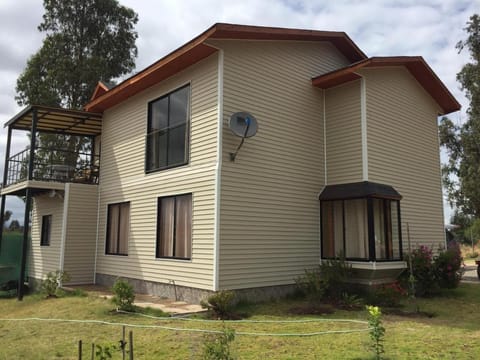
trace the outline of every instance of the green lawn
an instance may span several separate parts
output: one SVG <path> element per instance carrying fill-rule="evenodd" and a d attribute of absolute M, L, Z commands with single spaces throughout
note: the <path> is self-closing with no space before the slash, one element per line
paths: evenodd
<path fill-rule="evenodd" d="M 385 359 L 477 359 L 480 355 L 480 312 L 478 308 L 480 297 L 480 284 L 462 284 L 459 289 L 448 291 L 438 298 L 418 300 L 419 310 L 436 313 L 435 317 L 410 318 L 390 315 L 383 316 L 386 329 Z M 105 345 L 119 342 L 121 335 L 121 326 L 81 323 L 59 323 L 35 321 L 20 321 L 0 320 L 0 359 L 77 359 L 77 345 L 80 338 L 88 349 L 84 358 L 90 359 L 90 343 Z M 263 336 L 237 335 L 233 346 L 238 359 L 371 359 L 368 332 L 315 335 L 310 337 L 286 336 Z M 23 303 L 12 299 L 0 299 L 0 317 L 6 319 L 33 318 L 99 320 L 110 322 L 160 326 L 182 329 L 222 329 L 222 323 L 151 319 L 133 315 L 115 314 L 111 312 L 113 305 L 106 300 L 96 297 L 68 297 L 56 299 L 45 299 L 38 295 L 25 297 Z M 203 333 L 157 328 L 133 328 L 136 359 L 199 359 L 204 337 Z M 288 309 L 301 304 L 301 300 L 286 300 L 279 302 L 244 306 L 239 310 L 250 315 L 249 320 L 349 319 L 366 320 L 366 311 L 340 311 L 327 316 L 288 316 Z M 326 321 L 322 322 L 289 323 L 226 323 L 238 332 L 275 333 L 311 333 L 323 331 L 358 329 L 365 328 L 366 324 L 345 323 Z M 117 352 L 113 359 L 122 358 Z"/>

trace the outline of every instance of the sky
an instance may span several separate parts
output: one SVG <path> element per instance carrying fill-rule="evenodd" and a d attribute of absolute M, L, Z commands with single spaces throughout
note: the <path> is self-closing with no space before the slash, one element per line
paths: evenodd
<path fill-rule="evenodd" d="M 456 75 L 469 59 L 467 51 L 458 54 L 455 44 L 466 37 L 464 29 L 470 16 L 480 12 L 480 0 L 281 0 L 141 0 L 118 0 L 121 4 L 132 8 L 139 14 L 139 21 L 136 27 L 139 36 L 137 42 L 138 50 L 137 71 L 149 65 L 199 34 L 216 22 L 346 32 L 359 47 L 369 56 L 421 55 L 462 105 L 462 110 L 448 116 L 456 123 L 465 122 L 468 103 L 456 81 Z M 15 102 L 15 90 L 16 80 L 25 67 L 28 58 L 40 48 L 44 35 L 37 30 L 44 12 L 42 0 L 0 0 L 0 174 L 3 175 L 6 140 L 6 131 L 2 125 L 22 109 Z M 13 197 L 8 197 L 6 208 L 13 211 L 13 218 L 23 220 L 23 202 Z M 25 134 L 15 131 L 12 141 L 11 155 L 25 149 L 27 141 Z M 452 209 L 445 205 L 445 216 L 447 220 Z"/>

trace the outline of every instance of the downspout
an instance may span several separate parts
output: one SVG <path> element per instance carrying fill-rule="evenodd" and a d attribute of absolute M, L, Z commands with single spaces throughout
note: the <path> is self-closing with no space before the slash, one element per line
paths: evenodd
<path fill-rule="evenodd" d="M 219 291 L 219 263 L 220 241 L 220 207 L 221 185 L 222 154 L 223 156 L 222 147 L 223 117 L 223 90 L 224 78 L 223 80 L 224 72 L 224 53 L 223 49 L 218 49 L 218 87 L 217 91 L 218 95 L 217 105 L 218 109 L 217 140 L 217 152 L 216 156 L 217 158 L 215 170 L 215 197 L 214 220 L 214 231 L 213 278 L 213 291 Z"/>
<path fill-rule="evenodd" d="M 62 228 L 61 238 L 60 255 L 60 260 L 59 267 L 60 271 L 64 271 L 64 264 L 65 248 L 67 232 L 68 211 L 70 192 L 70 184 L 66 182 L 65 186 L 64 205 L 63 209 Z"/>
<path fill-rule="evenodd" d="M 324 88 L 322 92 L 323 98 L 323 132 L 324 154 L 324 188 L 328 185 L 327 162 L 327 146 L 326 123 L 326 91 Z M 322 217 L 321 204 L 320 200 L 318 204 L 319 206 L 319 229 L 318 233 L 320 249 L 320 264 L 322 261 Z M 321 193 L 318 194 L 317 201 L 319 197 Z"/>

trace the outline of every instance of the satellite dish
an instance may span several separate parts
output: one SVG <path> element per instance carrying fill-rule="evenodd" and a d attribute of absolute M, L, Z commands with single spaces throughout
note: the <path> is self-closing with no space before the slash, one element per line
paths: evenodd
<path fill-rule="evenodd" d="M 244 138 L 248 138 L 253 136 L 257 133 L 258 125 L 256 120 L 254 116 L 249 113 L 245 112 L 237 112 L 232 114 L 229 121 L 229 126 L 233 133 L 237 136 Z"/>
<path fill-rule="evenodd" d="M 258 125 L 256 120 L 254 116 L 247 112 L 237 112 L 232 114 L 229 121 L 229 126 L 233 133 L 237 136 L 242 138 L 241 142 L 234 153 L 230 153 L 230 160 L 234 162 L 238 152 L 242 146 L 246 138 L 252 137 L 257 133 Z"/>

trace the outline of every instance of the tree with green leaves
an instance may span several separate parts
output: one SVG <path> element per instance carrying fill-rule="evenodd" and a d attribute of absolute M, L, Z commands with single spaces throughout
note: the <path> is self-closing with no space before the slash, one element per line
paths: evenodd
<path fill-rule="evenodd" d="M 480 218 L 480 62 L 480 17 L 477 13 L 470 17 L 465 30 L 468 34 L 466 39 L 458 42 L 456 46 L 459 52 L 468 50 L 470 54 L 470 62 L 463 66 L 461 71 L 457 74 L 457 78 L 470 103 L 467 113 L 468 119 L 463 125 L 456 125 L 448 117 L 443 117 L 440 123 L 440 142 L 445 148 L 449 156 L 449 162 L 443 166 L 443 178 L 448 194 L 449 201 L 459 214 L 469 217 Z"/>
<path fill-rule="evenodd" d="M 130 73 L 134 68 L 137 49 L 135 42 L 138 36 L 134 28 L 138 20 L 137 14 L 131 9 L 120 5 L 117 0 L 44 0 L 45 12 L 42 23 L 38 26 L 38 30 L 46 33 L 42 48 L 30 58 L 24 71 L 17 80 L 17 101 L 20 105 L 37 104 L 66 107 L 72 109 L 79 109 L 88 102 L 99 80 L 108 82 L 123 75 Z"/>
<path fill-rule="evenodd" d="M 4 212 L 4 216 L 3 220 L 4 224 L 2 224 L 2 226 L 7 222 L 10 220 L 12 213 L 11 211 L 7 210 Z"/>
<path fill-rule="evenodd" d="M 117 0 L 44 0 L 43 4 L 45 11 L 42 22 L 37 29 L 46 34 L 41 48 L 28 60 L 26 68 L 17 80 L 17 103 L 23 106 L 33 104 L 62 107 L 73 109 L 81 109 L 89 100 L 99 80 L 109 82 L 134 70 L 137 51 L 135 43 L 138 36 L 134 28 L 138 20 L 137 14 L 131 9 L 120 5 Z M 55 161 L 75 164 L 78 151 L 87 149 L 91 146 L 86 138 L 62 135 L 41 134 L 38 139 L 39 149 L 36 156 L 41 159 L 53 156 Z M 56 153 L 52 149 L 65 150 Z"/>

